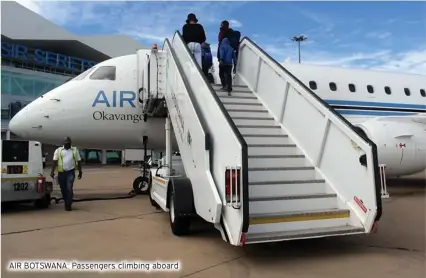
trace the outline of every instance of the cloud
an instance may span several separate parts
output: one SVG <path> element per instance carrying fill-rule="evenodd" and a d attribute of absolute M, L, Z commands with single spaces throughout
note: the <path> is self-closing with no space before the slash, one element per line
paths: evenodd
<path fill-rule="evenodd" d="M 367 39 L 368 38 L 377 39 L 384 39 L 392 36 L 392 33 L 387 31 L 383 31 L 385 32 L 370 32 L 366 34 Z"/>
<path fill-rule="evenodd" d="M 52 21 L 66 28 L 72 27 L 76 30 L 82 30 L 86 35 L 91 29 L 94 34 L 108 34 L 119 33 L 128 35 L 140 40 L 144 43 L 161 43 L 166 37 L 170 38 L 176 30 L 181 30 L 188 13 L 195 13 L 205 28 L 210 38 L 216 42 L 217 27 L 224 18 L 228 18 L 232 27 L 237 28 L 243 27 L 243 23 L 235 18 L 236 11 L 240 12 L 245 2 L 192 2 L 186 6 L 179 2 L 85 2 L 45 1 L 41 2 L 17 0 L 19 3 Z M 363 27 L 364 18 L 354 18 L 350 20 L 347 15 L 342 16 L 323 13 L 300 8 L 291 4 L 299 15 L 306 19 L 299 33 L 308 35 L 309 39 L 302 43 L 301 59 L 303 63 L 332 66 L 355 67 L 412 73 L 426 74 L 426 46 L 410 49 L 411 45 L 403 45 L 404 49 L 399 51 L 391 50 L 395 45 L 390 43 L 394 35 L 389 28 L 397 23 L 409 24 L 420 23 L 415 17 L 409 22 L 400 18 L 384 20 L 376 23 L 382 27 L 375 31 L 371 31 L 371 25 Z M 298 61 L 297 45 L 284 35 L 270 37 L 267 33 L 252 34 L 252 39 L 279 61 Z M 217 44 L 211 44 L 213 55 L 216 55 Z M 372 45 L 370 41 L 361 38 L 377 39 Z M 344 27 L 346 32 L 338 31 Z"/>
<path fill-rule="evenodd" d="M 185 22 L 187 14 L 191 13 L 195 13 L 200 22 L 205 27 L 213 26 L 217 29 L 218 24 L 225 18 L 229 16 L 233 9 L 245 4 L 233 1 L 231 6 L 228 2 L 193 2 L 189 5 L 184 5 L 180 2 L 82 2 L 48 1 L 44 2 L 26 1 L 18 1 L 23 5 L 52 21 L 62 26 L 70 26 L 83 28 L 87 26 L 93 27 L 99 33 L 116 33 L 125 34 L 144 41 L 155 42 L 162 42 L 166 37 L 170 39 L 176 30 L 180 30 Z M 231 24 L 236 27 L 241 27 L 242 23 L 235 19 L 231 19 Z"/>
<path fill-rule="evenodd" d="M 243 26 L 241 22 L 237 20 L 233 19 L 231 19 L 230 21 L 229 19 L 230 26 L 233 28 L 239 28 Z"/>

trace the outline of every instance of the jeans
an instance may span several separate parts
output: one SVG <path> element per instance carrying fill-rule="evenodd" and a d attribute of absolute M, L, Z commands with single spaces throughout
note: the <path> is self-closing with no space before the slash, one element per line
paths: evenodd
<path fill-rule="evenodd" d="M 230 93 L 232 90 L 232 65 L 220 65 L 219 68 L 219 73 L 222 86 L 224 88 Z"/>
<path fill-rule="evenodd" d="M 201 44 L 199 43 L 191 42 L 187 44 L 190 51 L 193 55 L 200 68 L 202 68 L 202 55 Z"/>
<path fill-rule="evenodd" d="M 73 185 L 75 178 L 75 169 L 70 170 L 62 172 L 58 172 L 58 181 L 65 204 L 66 207 L 70 207 L 72 205 L 73 199 Z"/>

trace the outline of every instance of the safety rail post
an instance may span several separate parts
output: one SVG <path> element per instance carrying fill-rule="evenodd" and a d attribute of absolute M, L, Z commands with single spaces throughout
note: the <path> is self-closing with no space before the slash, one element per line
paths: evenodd
<path fill-rule="evenodd" d="M 229 205 L 233 207 L 231 208 L 237 209 L 241 209 L 242 205 L 241 202 L 242 196 L 241 196 L 243 188 L 241 171 L 241 167 L 237 166 L 227 166 L 225 172 L 225 180 L 228 173 L 229 177 L 229 184 L 225 186 L 229 186 L 229 195 L 225 193 L 225 197 L 226 205 Z M 226 180 L 225 183 L 227 182 Z"/>
<path fill-rule="evenodd" d="M 390 196 L 387 190 L 386 178 L 386 174 L 385 170 L 386 168 L 386 164 L 380 164 L 379 167 L 380 171 L 381 183 L 381 198 L 384 199 L 388 199 Z"/>

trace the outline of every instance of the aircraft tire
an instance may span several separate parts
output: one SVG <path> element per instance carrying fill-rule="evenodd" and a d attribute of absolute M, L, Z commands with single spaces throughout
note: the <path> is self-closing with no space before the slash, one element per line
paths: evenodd
<path fill-rule="evenodd" d="M 144 177 L 140 176 L 136 178 L 133 183 L 133 190 L 134 190 L 136 194 L 148 194 L 150 191 L 150 187 L 151 187 L 149 178 L 148 177 Z"/>

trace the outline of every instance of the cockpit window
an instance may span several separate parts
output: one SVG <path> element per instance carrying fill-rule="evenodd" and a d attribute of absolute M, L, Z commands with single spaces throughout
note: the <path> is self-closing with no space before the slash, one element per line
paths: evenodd
<path fill-rule="evenodd" d="M 66 82 L 71 81 L 81 80 L 83 79 L 96 68 L 94 67 L 88 69 L 87 70 L 74 78 L 66 81 Z"/>
<path fill-rule="evenodd" d="M 99 67 L 89 78 L 92 80 L 115 80 L 116 78 L 116 67 L 114 66 L 101 66 L 103 67 Z"/>

